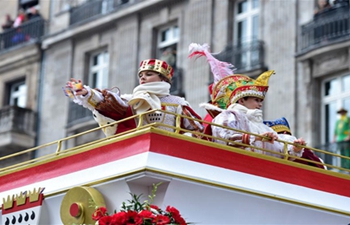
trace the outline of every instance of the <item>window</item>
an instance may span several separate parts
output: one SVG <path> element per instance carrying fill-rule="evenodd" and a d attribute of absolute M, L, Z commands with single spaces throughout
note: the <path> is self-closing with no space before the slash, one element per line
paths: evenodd
<path fill-rule="evenodd" d="M 8 87 L 9 93 L 8 104 L 11 105 L 20 107 L 24 108 L 26 107 L 26 103 L 27 87 L 24 80 L 20 80 L 12 83 L 9 83 Z"/>
<path fill-rule="evenodd" d="M 159 58 L 165 61 L 173 67 L 175 68 L 176 66 L 176 58 L 177 44 L 179 41 L 179 29 L 177 25 L 173 25 L 173 26 L 168 27 L 160 30 L 158 36 L 158 50 Z"/>
<path fill-rule="evenodd" d="M 108 87 L 108 77 L 109 55 L 107 51 L 102 51 L 104 52 L 100 52 L 92 54 L 90 58 L 89 77 L 89 85 L 100 89 L 104 89 Z"/>
<path fill-rule="evenodd" d="M 234 36 L 236 41 L 234 42 L 237 47 L 240 54 L 237 54 L 237 58 L 235 59 L 235 63 L 237 68 L 244 68 L 248 70 L 252 65 L 252 61 L 253 62 L 259 61 L 259 51 L 254 50 L 254 45 L 258 41 L 259 37 L 259 0 L 245 0 L 241 1 L 237 1 L 234 21 L 236 22 L 235 27 L 235 32 Z"/>
<path fill-rule="evenodd" d="M 331 143 L 333 139 L 334 130 L 336 121 L 338 117 L 337 111 L 341 108 L 344 108 L 350 111 L 350 75 L 341 76 L 336 78 L 329 79 L 323 82 L 322 98 L 323 112 L 323 121 L 324 121 L 322 142 L 327 143 Z"/>
<path fill-rule="evenodd" d="M 176 62 L 177 60 L 177 45 L 179 41 L 179 34 L 180 36 L 179 27 L 176 25 L 171 25 L 166 27 L 159 30 L 158 35 L 158 58 L 165 61 L 170 65 L 172 66 L 174 70 L 174 74 L 172 79 L 172 83 L 171 87 L 170 92 L 175 95 L 184 96 L 184 94 L 182 91 L 182 74 L 180 68 L 177 68 Z"/>

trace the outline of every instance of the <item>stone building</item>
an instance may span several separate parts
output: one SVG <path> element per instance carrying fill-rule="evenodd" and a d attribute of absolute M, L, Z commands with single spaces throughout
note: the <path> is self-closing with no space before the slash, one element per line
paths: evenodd
<path fill-rule="evenodd" d="M 194 109 L 204 117 L 206 113 L 198 104 L 209 101 L 208 86 L 211 82 L 210 68 L 204 59 L 188 60 L 188 47 L 190 43 L 208 43 L 211 47 L 212 52 L 222 52 L 216 57 L 233 63 L 237 68 L 236 72 L 255 77 L 267 69 L 275 70 L 276 74 L 270 78 L 270 88 L 264 103 L 264 118 L 269 120 L 279 118 L 283 116 L 287 118 L 295 135 L 304 137 L 311 146 L 328 148 L 325 144 L 330 143 L 338 108 L 343 107 L 350 109 L 350 54 L 349 5 L 347 0 L 336 2 L 329 11 L 314 15 L 314 10 L 317 4 L 315 0 L 123 0 L 63 0 L 57 1 L 29 0 L 11 1 L 0 9 L 0 17 L 4 18 L 8 13 L 14 18 L 21 7 L 30 13 L 30 8 L 34 6 L 40 11 L 42 17 L 34 22 L 30 20 L 22 24 L 22 31 L 28 32 L 28 37 L 19 43 L 6 44 L 18 29 L 2 31 L 0 53 L 0 150 L 6 154 L 61 139 L 97 126 L 89 111 L 75 105 L 63 94 L 62 87 L 72 77 L 80 79 L 90 86 L 103 88 L 117 86 L 122 93 L 130 93 L 137 84 L 137 70 L 140 61 L 147 58 L 161 57 L 163 52 L 170 49 L 176 55 L 174 83 L 172 92 L 186 97 Z M 56 150 L 42 148 L 34 157 L 44 155 Z M 100 132 L 88 138 L 90 140 L 103 136 Z M 9 124 L 9 118 L 17 118 L 24 113 L 21 120 L 13 119 Z M 84 139 L 70 145 L 83 143 L 89 140 Z"/>

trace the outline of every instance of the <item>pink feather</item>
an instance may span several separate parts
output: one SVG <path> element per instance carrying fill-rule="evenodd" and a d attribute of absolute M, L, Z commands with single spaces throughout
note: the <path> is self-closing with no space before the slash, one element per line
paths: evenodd
<path fill-rule="evenodd" d="M 214 84 L 215 84 L 221 79 L 229 75 L 233 75 L 234 73 L 235 68 L 232 64 L 227 62 L 223 62 L 215 58 L 209 51 L 209 45 L 207 44 L 200 45 L 195 43 L 191 43 L 189 46 L 189 51 L 190 53 L 189 58 L 193 58 L 194 57 L 198 58 L 204 56 L 206 57 L 208 62 L 210 65 L 211 69 L 214 79 Z"/>

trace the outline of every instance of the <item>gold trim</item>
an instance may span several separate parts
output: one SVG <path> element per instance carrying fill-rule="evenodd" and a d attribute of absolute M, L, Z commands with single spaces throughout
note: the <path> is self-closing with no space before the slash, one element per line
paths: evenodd
<path fill-rule="evenodd" d="M 91 93 L 87 101 L 93 108 L 97 108 L 96 107 L 98 103 L 95 99 L 94 101 L 94 98 L 93 98 L 95 94 L 94 92 L 95 91 L 91 89 L 90 93 Z"/>

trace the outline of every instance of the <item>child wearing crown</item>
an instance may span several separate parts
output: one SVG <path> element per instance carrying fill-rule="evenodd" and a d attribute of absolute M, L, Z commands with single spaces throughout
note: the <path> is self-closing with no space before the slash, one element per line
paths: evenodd
<path fill-rule="evenodd" d="M 122 119 L 138 114 L 144 113 L 150 110 L 159 109 L 179 114 L 198 119 L 202 119 L 194 111 L 185 99 L 177 96 L 170 95 L 171 79 L 173 75 L 173 68 L 164 61 L 156 59 L 148 59 L 141 62 L 138 73 L 139 85 L 135 87 L 132 94 L 126 95 L 120 95 L 119 91 L 113 93 L 110 89 L 102 90 L 93 89 L 86 85 L 82 85 L 81 81 L 73 79 L 67 82 L 65 89 L 67 95 L 71 97 L 75 103 L 87 108 L 93 112 L 93 116 L 100 126 L 103 126 Z M 159 122 L 173 126 L 175 126 L 176 117 L 172 114 L 166 114 L 160 111 L 154 113 L 144 114 L 143 125 Z M 124 121 L 113 126 L 109 126 L 103 129 L 106 136 L 110 136 L 119 133 L 135 128 L 139 122 L 138 117 Z M 200 122 L 188 119 L 181 119 L 181 128 L 189 130 L 195 130 L 200 132 L 204 129 Z M 162 125 L 161 129 L 172 131 L 174 129 Z"/>
<path fill-rule="evenodd" d="M 211 98 L 211 103 L 205 103 L 200 105 L 207 109 L 212 118 L 213 123 L 233 129 L 228 129 L 218 126 L 210 125 L 206 126 L 206 133 L 225 140 L 230 140 L 230 142 L 221 140 L 215 138 L 214 142 L 236 146 L 252 151 L 281 158 L 284 157 L 284 146 L 281 142 L 275 141 L 281 138 L 275 131 L 263 123 L 262 110 L 261 110 L 263 101 L 268 88 L 268 80 L 275 71 L 268 71 L 262 74 L 255 80 L 247 76 L 238 74 L 234 74 L 234 66 L 229 63 L 218 61 L 209 51 L 209 47 L 207 44 L 201 45 L 194 43 L 189 46 L 190 53 L 189 58 L 205 56 L 211 68 L 212 73 L 214 77 L 214 83 L 210 86 Z M 288 154 L 299 157 L 302 155 L 303 149 L 300 145 L 305 145 L 305 141 L 301 138 L 295 138 L 294 143 L 300 146 L 288 145 Z M 260 149 L 267 149 L 271 151 L 264 151 Z M 258 136 L 249 134 L 247 133 L 258 134 Z M 295 160 L 291 156 L 290 160 Z M 238 132 L 244 131 L 249 133 Z"/>

